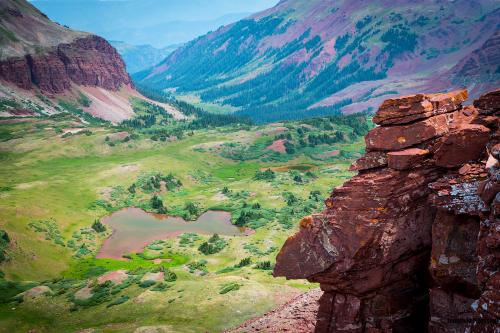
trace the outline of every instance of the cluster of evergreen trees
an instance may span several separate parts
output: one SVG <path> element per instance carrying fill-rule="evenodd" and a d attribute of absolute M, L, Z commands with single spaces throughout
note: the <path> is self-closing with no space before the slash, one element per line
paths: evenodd
<path fill-rule="evenodd" d="M 186 129 L 191 130 L 201 129 L 211 127 L 218 127 L 236 124 L 245 125 L 251 125 L 251 121 L 248 117 L 242 116 L 238 116 L 231 114 L 217 114 L 209 113 L 202 109 L 185 102 L 175 99 L 172 95 L 145 85 L 137 84 L 138 91 L 145 96 L 154 100 L 171 105 L 182 113 L 187 116 L 193 116 L 196 118 L 186 123 Z"/>
<path fill-rule="evenodd" d="M 10 243 L 10 239 L 6 231 L 2 230 L 0 230 L 0 263 L 7 260 L 8 258 L 6 251 Z"/>

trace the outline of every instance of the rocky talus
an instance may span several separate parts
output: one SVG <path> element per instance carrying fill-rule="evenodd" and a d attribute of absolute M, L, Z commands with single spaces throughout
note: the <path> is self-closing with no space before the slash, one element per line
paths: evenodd
<path fill-rule="evenodd" d="M 314 289 L 310 291 L 294 298 L 282 306 L 272 311 L 261 317 L 250 320 L 236 328 L 222 333 L 254 333 L 258 332 L 273 333 L 289 332 L 298 333 L 312 332 L 315 326 L 318 309 L 318 301 L 322 293 L 320 289 Z"/>
<path fill-rule="evenodd" d="M 54 94 L 62 93 L 70 89 L 72 83 L 79 85 L 100 87 L 110 90 L 116 91 L 123 85 L 131 85 L 131 80 L 126 71 L 124 62 L 118 53 L 106 40 L 97 36 L 90 35 L 86 37 L 78 38 L 70 43 L 63 43 L 37 54 L 28 54 L 22 57 L 13 57 L 0 61 L 0 79 L 14 84 L 23 89 L 30 89 L 37 87 L 45 93 Z"/>
<path fill-rule="evenodd" d="M 314 332 L 374 333 L 405 332 L 500 332 L 500 129 L 500 89 L 481 96 L 471 107 L 462 105 L 468 97 L 467 91 L 457 91 L 444 94 L 422 94 L 387 100 L 380 107 L 373 120 L 378 126 L 366 136 L 366 154 L 351 167 L 359 174 L 334 191 L 326 201 L 326 209 L 321 213 L 301 220 L 299 232 L 288 239 L 278 256 L 274 274 L 292 279 L 305 279 L 320 283 L 322 292 Z"/>

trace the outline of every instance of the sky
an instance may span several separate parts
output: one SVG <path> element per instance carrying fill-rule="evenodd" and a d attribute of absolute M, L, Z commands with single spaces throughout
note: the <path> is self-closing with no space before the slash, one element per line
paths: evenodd
<path fill-rule="evenodd" d="M 277 4 L 280 0 L 33 0 L 32 3 L 53 20 L 74 29 L 93 33 L 101 36 L 109 40 L 123 41 L 133 45 L 149 44 L 159 48 L 174 44 L 184 43 L 219 27 L 233 22 L 248 16 L 254 13 L 271 7 Z"/>

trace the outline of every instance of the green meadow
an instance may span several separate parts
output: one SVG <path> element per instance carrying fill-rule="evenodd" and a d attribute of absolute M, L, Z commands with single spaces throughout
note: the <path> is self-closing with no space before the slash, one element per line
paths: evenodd
<path fill-rule="evenodd" d="M 39 119 L 9 120 L 0 121 L 0 229 L 7 233 L 9 242 L 4 252 L 6 258 L 0 265 L 0 332 L 75 332 L 86 329 L 90 332 L 132 332 L 143 326 L 160 326 L 167 332 L 216 332 L 233 327 L 253 317 L 261 315 L 306 290 L 317 286 L 304 281 L 289 281 L 271 276 L 277 253 L 287 238 L 297 231 L 300 219 L 323 209 L 323 201 L 332 189 L 350 178 L 349 165 L 364 149 L 361 133 L 347 123 L 337 124 L 334 119 L 252 126 L 229 125 L 222 127 L 191 130 L 179 137 L 156 140 L 149 132 L 98 124 L 83 125 L 70 115 Z M 251 231 L 248 236 L 234 237 L 186 234 L 152 242 L 140 252 L 126 254 L 122 260 L 95 257 L 99 249 L 112 232 L 108 227 L 102 230 L 92 226 L 105 217 L 126 207 L 139 207 L 149 212 L 164 213 L 190 221 L 209 210 L 230 211 L 233 224 Z M 126 272 L 126 280 L 100 283 L 98 277 L 120 270 Z M 280 140 L 288 141 L 287 145 L 274 151 L 268 147 Z M 335 140 L 324 137 L 319 133 L 330 133 Z M 36 286 L 40 292 L 33 295 L 29 290 Z M 150 277 L 160 273 L 161 279 Z"/>

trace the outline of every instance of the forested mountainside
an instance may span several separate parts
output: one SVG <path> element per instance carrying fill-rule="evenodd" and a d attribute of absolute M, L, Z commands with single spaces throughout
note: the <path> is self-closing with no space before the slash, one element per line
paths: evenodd
<path fill-rule="evenodd" d="M 259 122 L 310 117 L 341 111 L 346 113 L 370 110 L 387 97 L 409 93 L 446 90 L 457 87 L 468 87 L 473 98 L 499 81 L 500 71 L 493 61 L 498 58 L 499 48 L 493 47 L 500 20 L 500 4 L 495 0 L 422 1 L 417 3 L 410 1 L 371 1 L 283 0 L 275 7 L 196 39 L 173 53 L 154 69 L 136 75 L 135 80 L 159 89 L 171 89 L 182 95 L 200 95 L 201 101 L 229 105 Z M 476 76 L 462 75 L 476 63 Z M 474 58 L 480 57 L 487 53 L 490 62 L 474 62 Z"/>

